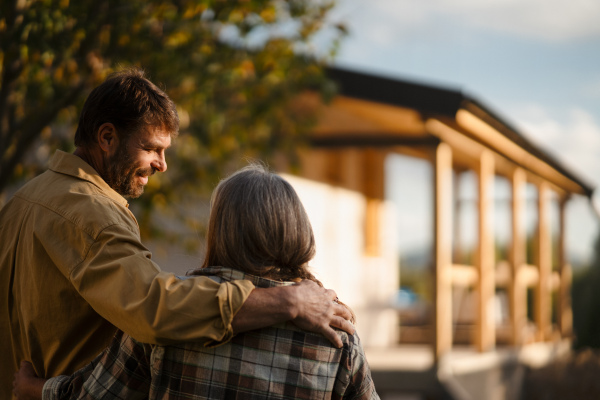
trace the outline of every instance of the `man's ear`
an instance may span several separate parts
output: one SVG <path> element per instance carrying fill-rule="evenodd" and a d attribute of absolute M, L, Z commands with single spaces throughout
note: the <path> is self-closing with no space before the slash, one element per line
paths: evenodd
<path fill-rule="evenodd" d="M 111 123 L 103 123 L 99 128 L 97 132 L 98 145 L 102 150 L 110 155 L 116 150 L 119 144 L 119 138 L 115 126 Z"/>

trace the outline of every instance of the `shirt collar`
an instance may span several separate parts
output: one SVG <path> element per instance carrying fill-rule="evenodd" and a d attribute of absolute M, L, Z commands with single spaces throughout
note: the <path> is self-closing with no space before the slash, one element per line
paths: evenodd
<path fill-rule="evenodd" d="M 243 279 L 251 281 L 254 285 L 256 287 L 264 288 L 280 286 L 290 286 L 295 284 L 294 282 L 278 281 L 260 277 L 242 272 L 242 271 L 226 267 L 212 266 L 211 267 L 199 268 L 189 272 L 190 275 L 208 275 L 217 276 L 226 281 L 241 280 Z"/>
<path fill-rule="evenodd" d="M 128 204 L 127 200 L 111 188 L 102 178 L 95 169 L 79 157 L 73 154 L 58 150 L 57 150 L 50 161 L 49 165 L 49 169 L 55 172 L 67 175 L 90 182 L 96 186 L 108 197 L 128 208 Z"/>

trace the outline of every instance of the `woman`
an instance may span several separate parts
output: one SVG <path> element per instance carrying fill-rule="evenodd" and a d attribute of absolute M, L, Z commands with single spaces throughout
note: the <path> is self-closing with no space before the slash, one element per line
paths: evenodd
<path fill-rule="evenodd" d="M 322 336 L 304 331 L 290 323 L 238 334 L 229 342 L 217 347 L 208 347 L 198 343 L 181 343 L 168 346 L 155 346 L 138 342 L 123 332 L 118 332 L 110 346 L 90 364 L 69 377 L 61 376 L 46 381 L 33 376 L 28 367 L 22 368 L 15 380 L 15 392 L 25 399 L 31 389 L 39 399 L 43 384 L 44 399 L 148 398 L 157 399 L 178 398 L 201 399 L 241 398 L 245 399 L 284 398 L 378 398 L 358 336 L 338 331 L 344 345 L 341 349 L 335 348 Z M 202 267 L 187 274 L 206 275 L 219 282 L 241 279 L 251 280 L 257 288 L 291 284 L 309 278 L 320 284 L 308 270 L 308 263 L 315 255 L 315 245 L 311 225 L 297 194 L 288 182 L 259 165 L 250 165 L 220 182 L 213 194 L 207 241 L 207 253 Z"/>

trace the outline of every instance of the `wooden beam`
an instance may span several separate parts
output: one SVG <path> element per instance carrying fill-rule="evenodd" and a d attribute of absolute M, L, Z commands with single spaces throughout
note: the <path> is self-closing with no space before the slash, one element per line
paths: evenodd
<path fill-rule="evenodd" d="M 393 135 L 389 134 L 372 132 L 351 134 L 352 133 L 337 133 L 336 131 L 335 135 L 325 136 L 314 136 L 308 139 L 310 147 L 327 148 L 356 147 L 389 147 L 398 146 L 421 147 L 435 147 L 439 142 L 438 138 L 430 136 L 402 136 L 402 134 Z"/>
<path fill-rule="evenodd" d="M 324 150 L 316 149 L 303 149 L 299 151 L 301 170 L 300 175 L 307 179 L 315 180 L 315 181 L 328 183 L 326 179 L 326 172 L 329 168 L 329 152 Z"/>
<path fill-rule="evenodd" d="M 525 290 L 525 294 L 527 288 L 534 288 L 538 286 L 539 282 L 539 270 L 538 266 L 524 264 L 520 266 L 518 270 L 518 274 L 516 278 L 516 283 L 521 286 Z M 526 308 L 525 310 L 525 316 L 526 314 Z"/>
<path fill-rule="evenodd" d="M 334 150 L 325 153 L 327 158 L 327 162 L 326 167 L 323 172 L 325 182 L 331 185 L 338 186 L 343 183 L 343 172 L 341 168 L 342 160 L 342 151 L 338 150 Z"/>
<path fill-rule="evenodd" d="M 462 287 L 466 288 L 470 287 L 474 287 L 477 285 L 479 278 L 479 274 L 477 268 L 473 266 L 467 265 L 453 264 L 451 272 L 452 278 L 452 285 L 458 287 Z"/>
<path fill-rule="evenodd" d="M 306 107 L 321 107 L 318 111 L 318 122 L 311 132 L 316 136 L 334 135 L 338 132 L 356 133 L 381 132 L 391 135 L 401 134 L 406 135 L 420 136 L 425 134 L 421 113 L 414 109 L 340 95 L 335 96 L 330 104 L 324 105 L 316 93 L 316 97 L 308 99 Z"/>
<path fill-rule="evenodd" d="M 571 293 L 572 273 L 571 268 L 567 261 L 565 241 L 565 211 L 568 198 L 567 196 L 561 198 L 559 205 L 559 239 L 558 244 L 560 285 L 559 288 L 559 297 L 558 324 L 562 337 L 571 337 L 573 332 L 572 325 L 573 321 L 570 291 Z"/>
<path fill-rule="evenodd" d="M 485 151 L 491 151 L 494 156 L 496 173 L 510 178 L 515 168 L 519 168 L 520 164 L 510 159 L 504 154 L 499 153 L 466 135 L 459 127 L 453 128 L 449 122 L 444 122 L 438 119 L 432 118 L 427 120 L 425 125 L 428 132 L 437 137 L 451 146 L 455 155 L 455 165 L 458 159 L 463 163 L 469 165 L 470 168 L 477 169 L 481 154 Z M 532 172 L 523 170 L 526 174 L 528 181 L 539 185 L 544 179 Z M 550 183 L 553 190 L 562 195 L 567 193 L 563 187 Z"/>
<path fill-rule="evenodd" d="M 368 198 L 372 198 L 382 200 L 384 199 L 385 187 L 385 179 L 384 175 L 385 163 L 385 152 L 379 149 L 367 148 L 363 150 L 364 158 L 364 164 L 363 183 L 364 187 L 363 192 Z"/>
<path fill-rule="evenodd" d="M 436 147 L 434 163 L 434 185 L 435 257 L 434 302 L 434 356 L 437 361 L 452 348 L 452 293 L 451 289 L 452 239 L 452 151 L 449 145 L 445 143 L 441 143 Z"/>
<path fill-rule="evenodd" d="M 455 151 L 454 158 L 461 156 L 464 163 L 469 165 L 471 168 L 476 169 L 479 161 L 479 158 L 485 147 L 447 124 L 437 119 L 431 118 L 426 121 L 425 126 L 428 132 L 435 136 L 451 147 Z"/>
<path fill-rule="evenodd" d="M 510 252 L 510 261 L 512 269 L 512 280 L 509 291 L 510 316 L 512 332 L 511 336 L 513 345 L 520 345 L 522 342 L 523 331 L 527 321 L 527 308 L 526 287 L 519 278 L 521 274 L 521 267 L 526 261 L 526 252 L 523 220 L 525 207 L 525 196 L 526 174 L 522 169 L 516 168 L 511 176 L 512 198 L 511 206 L 512 210 L 512 238 Z"/>
<path fill-rule="evenodd" d="M 377 257 L 381 256 L 381 241 L 380 232 L 381 228 L 380 223 L 380 215 L 382 208 L 382 201 L 378 199 L 367 198 L 366 206 L 365 225 L 365 255 L 372 257 Z"/>
<path fill-rule="evenodd" d="M 560 273 L 559 304 L 559 328 L 562 337 L 569 338 L 573 337 L 573 314 L 570 295 L 572 282 L 572 269 L 570 263 L 564 263 Z"/>
<path fill-rule="evenodd" d="M 366 162 L 364 153 L 365 153 L 364 149 L 351 147 L 353 148 L 345 148 L 342 153 L 343 155 L 342 165 L 344 186 L 350 190 L 364 193 L 364 187 L 365 185 L 367 169 L 364 164 Z M 382 169 L 379 173 L 383 175 L 384 171 Z M 377 177 L 376 181 L 380 181 L 380 177 Z"/>
<path fill-rule="evenodd" d="M 385 153 L 379 149 L 367 148 L 362 151 L 363 155 L 363 187 L 362 192 L 365 194 L 367 202 L 366 207 L 365 230 L 365 251 L 368 256 L 376 257 L 381 255 L 381 239 L 380 235 L 381 229 L 381 218 L 380 218 L 385 188 L 384 166 L 385 160 Z"/>
<path fill-rule="evenodd" d="M 509 139 L 504 135 L 469 111 L 462 109 L 457 112 L 456 118 L 457 123 L 480 141 L 522 167 L 569 192 L 585 194 L 585 189 L 575 182 L 558 171 L 553 167 L 542 160 L 536 157 Z"/>
<path fill-rule="evenodd" d="M 478 260 L 479 278 L 477 287 L 478 303 L 476 344 L 479 351 L 487 351 L 495 348 L 495 328 L 494 307 L 495 285 L 495 247 L 493 223 L 494 203 L 494 197 L 493 193 L 495 172 L 493 155 L 488 151 L 484 151 L 481 156 L 478 173 L 479 181 L 479 203 L 478 212 L 479 216 L 478 231 L 479 235 L 478 252 Z"/>
<path fill-rule="evenodd" d="M 552 265 L 551 234 L 549 220 L 549 194 L 548 185 L 542 183 L 538 188 L 538 241 L 537 256 L 539 272 L 539 281 L 536 290 L 536 300 L 535 321 L 538 329 L 537 334 L 537 339 L 542 342 L 551 335 L 551 296 L 549 282 Z"/>

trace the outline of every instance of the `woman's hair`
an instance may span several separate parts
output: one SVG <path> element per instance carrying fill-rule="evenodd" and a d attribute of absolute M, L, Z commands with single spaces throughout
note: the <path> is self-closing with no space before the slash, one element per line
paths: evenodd
<path fill-rule="evenodd" d="M 275 280 L 288 281 L 312 280 L 322 287 L 322 283 L 312 275 L 308 269 L 308 262 L 315 256 L 315 242 L 311 225 L 305 210 L 296 192 L 288 182 L 276 174 L 272 173 L 262 164 L 253 163 L 222 180 L 215 189 L 212 196 L 207 238 L 207 251 L 202 267 L 219 266 L 240 270 L 253 275 Z M 348 306 L 336 299 L 338 303 L 346 307 L 352 315 L 351 322 L 355 322 L 355 315 Z"/>
<path fill-rule="evenodd" d="M 276 280 L 293 281 L 304 279 L 310 279 L 320 284 L 308 270 L 308 262 L 315 256 L 315 242 L 311 225 L 300 199 L 290 184 L 279 176 L 268 171 L 265 166 L 258 164 L 251 164 L 221 181 L 213 192 L 207 239 L 207 251 L 203 266 L 220 266 L 234 268 L 251 274 Z"/>

